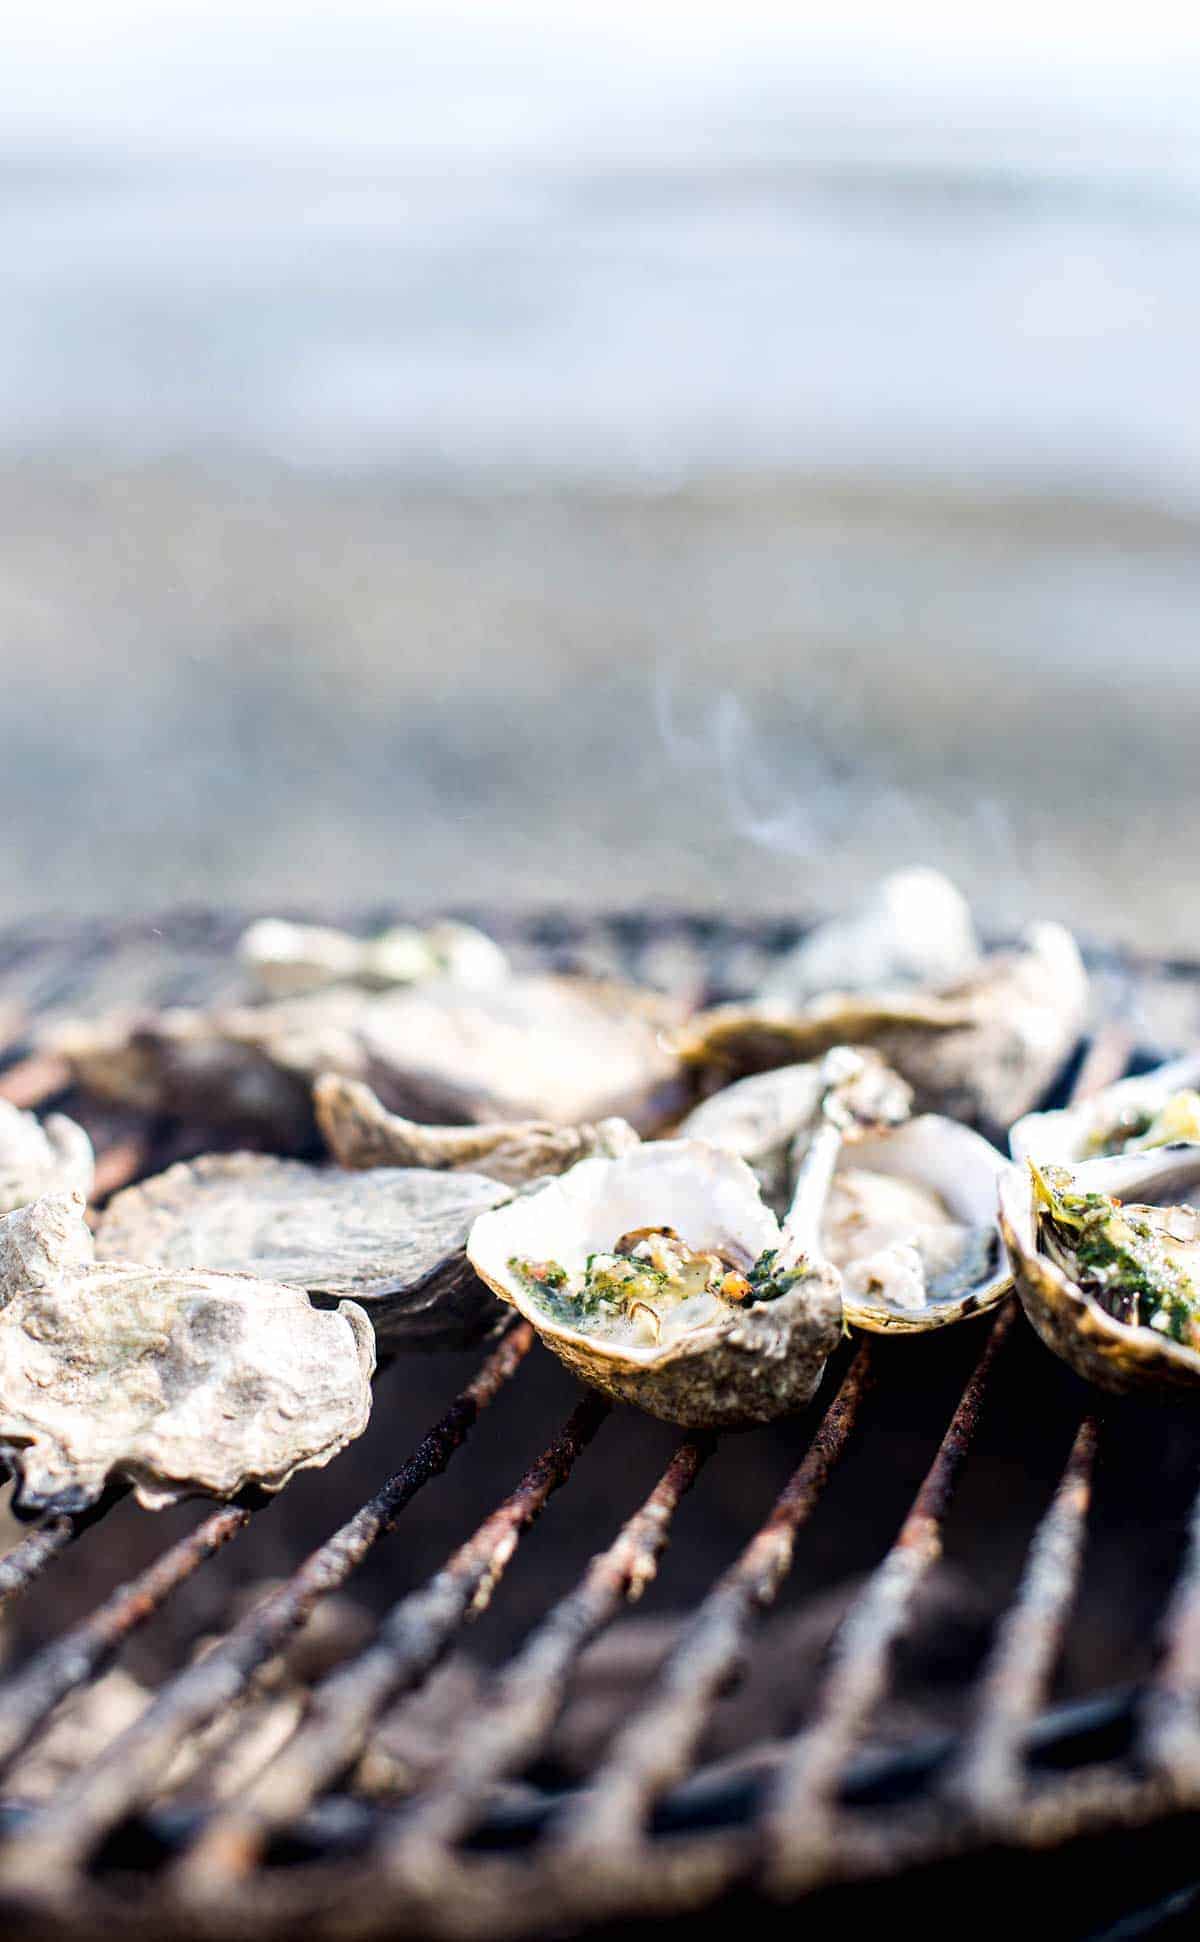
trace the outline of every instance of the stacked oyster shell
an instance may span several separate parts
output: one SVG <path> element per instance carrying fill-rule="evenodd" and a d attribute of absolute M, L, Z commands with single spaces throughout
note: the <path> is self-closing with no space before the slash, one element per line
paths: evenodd
<path fill-rule="evenodd" d="M 99 1468 L 56 1423 L 54 1487 L 62 1501 L 74 1460 L 84 1493 L 123 1478 L 147 1501 L 279 1482 L 299 1464 L 323 1461 L 365 1423 L 363 1342 L 384 1353 L 467 1344 L 521 1311 L 555 1353 L 588 1382 L 676 1423 L 720 1428 L 765 1421 L 806 1404 L 847 1327 L 911 1337 L 988 1311 L 1016 1283 L 1036 1328 L 1097 1381 L 1133 1363 L 1137 1380 L 1187 1380 L 1200 1352 L 1152 1319 L 1112 1313 L 1067 1246 L 1067 1186 L 1047 1184 L 1046 1166 L 1071 1168 L 1070 1193 L 1141 1194 L 1152 1211 L 1129 1210 L 1185 1281 L 1190 1214 L 1152 1206 L 1200 1184 L 1200 1060 L 1061 1115 L 1031 1113 L 1077 1046 L 1088 985 L 1074 940 L 1056 924 L 1035 925 L 1012 950 L 984 953 L 959 892 L 931 871 L 889 878 L 856 914 L 811 933 L 748 1001 L 696 1013 L 659 991 L 511 967 L 489 938 L 458 925 L 395 929 L 375 939 L 274 922 L 253 927 L 241 949 L 259 992 L 254 1003 L 60 1027 L 53 1040 L 83 1088 L 107 1099 L 246 1132 L 270 1151 L 205 1154 L 120 1193 L 97 1219 L 94 1255 L 77 1218 L 64 1224 L 62 1191 L 88 1191 L 90 1152 L 57 1121 L 0 1129 L 0 1197 L 9 1131 L 27 1169 L 0 1207 L 25 1205 L 0 1266 L 0 1337 L 50 1275 L 60 1340 L 70 1312 L 90 1316 L 92 1361 L 121 1392 L 125 1373 L 108 1287 L 165 1301 L 155 1350 L 138 1336 L 142 1370 L 159 1370 L 161 1397 L 183 1391 L 167 1374 L 181 1357 L 222 1419 L 227 1469 L 122 1427 Z M 238 1372 L 269 1365 L 263 1342 L 291 1327 L 301 1370 L 313 1327 L 342 1327 L 324 1367 L 338 1394 L 310 1412 L 315 1443 L 258 1447 L 230 1403 Z M 35 1481 L 27 1423 L 0 1379 L 0 1437 L 26 1472 L 26 1501 L 50 1501 L 51 1484 Z M 97 1378 L 69 1392 L 102 1420 Z M 1011 1161 L 990 1141 L 1014 1122 Z M 195 1332 L 228 1350 L 193 1356 Z M 263 1337 L 238 1333 L 250 1307 Z M 301 1383 L 286 1350 L 279 1380 Z M 291 1409 L 262 1402 L 277 1429 Z M 144 1406 L 159 1430 L 166 1404 Z"/>

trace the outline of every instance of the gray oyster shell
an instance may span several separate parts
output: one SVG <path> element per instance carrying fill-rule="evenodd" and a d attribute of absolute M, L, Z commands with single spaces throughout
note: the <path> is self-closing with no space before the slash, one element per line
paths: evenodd
<path fill-rule="evenodd" d="M 163 1508 L 191 1495 L 232 1496 L 250 1484 L 275 1492 L 299 1469 L 322 1466 L 364 1430 L 370 1414 L 375 1339 L 363 1311 L 347 1301 L 334 1312 L 319 1312 L 297 1290 L 250 1277 L 95 1261 L 79 1195 L 52 1195 L 0 1219 L 0 1450 L 16 1475 L 18 1508 L 76 1513 L 99 1499 L 109 1482 L 128 1482 L 145 1508 Z"/>
<path fill-rule="evenodd" d="M 943 874 L 927 867 L 913 867 L 891 874 L 877 884 L 859 909 L 821 924 L 775 964 L 756 992 L 756 1000 L 766 1004 L 802 1005 L 831 991 L 847 992 L 945 985 L 971 974 L 980 962 L 981 949 L 966 898 Z"/>
<path fill-rule="evenodd" d="M 185 1161 L 114 1196 L 97 1226 L 96 1249 L 99 1259 L 135 1259 L 168 1269 L 203 1268 L 257 1276 L 304 1291 L 323 1305 L 350 1296 L 370 1318 L 381 1347 L 437 1349 L 464 1346 L 490 1332 L 501 1315 L 496 1303 L 466 1262 L 465 1245 L 472 1220 L 508 1197 L 501 1183 L 473 1174 L 442 1175 L 423 1170 L 387 1168 L 355 1173 L 274 1156 L 244 1153 Z"/>
<path fill-rule="evenodd" d="M 682 1072 L 666 1037 L 683 1019 L 677 1002 L 621 984 L 549 975 L 509 979 L 491 990 L 469 990 L 447 983 L 377 994 L 343 986 L 278 1003 L 72 1023 L 52 1028 L 42 1042 L 69 1061 L 78 1083 L 103 1097 L 149 1110 L 175 1113 L 265 1134 L 282 1151 L 304 1150 L 315 1136 L 311 1081 L 327 1071 L 368 1081 L 390 1110 L 437 1124 L 540 1118 L 566 1125 L 622 1114 L 638 1126 L 657 1125 L 683 1105 Z"/>
<path fill-rule="evenodd" d="M 870 1044 L 914 1089 L 916 1109 L 1004 1129 L 1036 1102 L 1058 1072 L 1077 1039 L 1086 1017 L 1088 981 L 1076 944 L 1062 925 L 1043 923 L 1032 926 L 1017 949 L 989 955 L 978 970 L 956 984 L 929 991 L 829 994 L 802 1007 L 726 1004 L 694 1018 L 677 1043 L 684 1061 L 721 1084 L 741 1075 L 811 1059 L 834 1044 Z"/>
<path fill-rule="evenodd" d="M 735 1427 L 764 1422 L 802 1408 L 817 1390 L 827 1359 L 842 1338 L 840 1278 L 828 1264 L 813 1258 L 803 1279 L 776 1300 L 757 1302 L 666 1343 L 638 1348 L 617 1344 L 553 1319 L 538 1305 L 510 1264 L 515 1257 L 555 1260 L 571 1274 L 581 1272 L 589 1253 L 610 1248 L 619 1235 L 637 1227 L 670 1225 L 694 1248 L 727 1250 L 748 1267 L 766 1250 L 779 1249 L 784 1233 L 759 1194 L 753 1174 L 741 1159 L 697 1140 L 645 1144 L 618 1159 L 585 1159 L 561 1177 L 479 1218 L 472 1229 L 467 1252 L 479 1275 L 533 1324 L 546 1344 L 583 1381 L 666 1420 L 692 1427 Z"/>
<path fill-rule="evenodd" d="M 86 1200 L 94 1183 L 94 1154 L 91 1141 L 85 1130 L 63 1114 L 50 1114 L 44 1121 L 4 1100 L 0 1100 L 0 1216 L 54 1191 L 79 1192 Z"/>
<path fill-rule="evenodd" d="M 253 923 L 239 940 L 238 953 L 262 992 L 270 998 L 289 998 L 343 983 L 376 991 L 444 977 L 464 987 L 487 987 L 509 977 L 509 960 L 489 936 L 472 926 L 444 919 L 423 930 L 411 925 L 398 925 L 367 939 L 337 928 L 266 918 Z"/>
<path fill-rule="evenodd" d="M 796 1161 L 822 1114 L 835 1119 L 850 1138 L 905 1119 L 911 1106 L 912 1090 L 870 1050 L 857 1049 L 844 1060 L 836 1049 L 824 1058 L 752 1075 L 725 1087 L 697 1105 L 679 1124 L 678 1137 L 702 1140 L 739 1156 L 752 1167 L 768 1205 L 781 1217 L 791 1199 Z"/>
<path fill-rule="evenodd" d="M 598 1155 L 614 1157 L 640 1143 L 636 1131 L 619 1117 L 570 1127 L 543 1120 L 502 1122 L 472 1126 L 429 1126 L 389 1112 L 367 1084 L 335 1074 L 324 1074 L 314 1084 L 314 1100 L 319 1127 L 331 1154 L 340 1166 L 359 1170 L 381 1167 L 412 1167 L 443 1171 L 475 1171 L 514 1186 L 561 1173 L 582 1158 Z"/>

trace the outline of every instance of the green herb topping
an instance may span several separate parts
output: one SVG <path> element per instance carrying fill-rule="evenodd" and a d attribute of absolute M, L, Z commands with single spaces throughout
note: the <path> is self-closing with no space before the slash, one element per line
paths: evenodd
<path fill-rule="evenodd" d="M 1118 1322 L 1149 1327 L 1176 1341 L 1192 1344 L 1200 1315 L 1200 1300 L 1191 1279 L 1167 1249 L 1163 1232 L 1152 1216 L 1157 1210 L 1126 1208 L 1106 1194 L 1073 1192 L 1066 1170 L 1031 1166 L 1042 1234 L 1050 1256 Z"/>

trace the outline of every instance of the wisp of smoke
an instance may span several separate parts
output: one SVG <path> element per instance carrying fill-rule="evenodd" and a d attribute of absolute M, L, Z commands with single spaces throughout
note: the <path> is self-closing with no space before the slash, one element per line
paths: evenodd
<path fill-rule="evenodd" d="M 975 796 L 949 819 L 944 805 L 938 815 L 929 796 L 872 766 L 862 747 L 831 749 L 818 746 L 815 721 L 791 729 L 795 754 L 788 764 L 792 780 L 786 780 L 767 752 L 767 738 L 735 690 L 726 687 L 692 702 L 686 724 L 680 702 L 685 686 L 685 663 L 680 656 L 660 660 L 654 671 L 653 704 L 660 743 L 675 770 L 703 776 L 710 785 L 714 808 L 723 807 L 729 824 L 745 840 L 778 855 L 811 860 L 820 855 L 830 859 L 864 841 L 877 852 L 879 872 L 919 859 L 938 857 L 950 862 L 947 852 L 957 849 L 959 863 L 968 858 L 972 875 L 1010 874 L 1018 867 L 1011 811 L 993 796 Z M 695 675 L 687 671 L 686 687 L 695 693 Z"/>

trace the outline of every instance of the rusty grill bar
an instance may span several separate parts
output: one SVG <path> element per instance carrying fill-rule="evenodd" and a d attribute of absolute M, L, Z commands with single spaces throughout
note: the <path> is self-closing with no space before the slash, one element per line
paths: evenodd
<path fill-rule="evenodd" d="M 404 1591 L 366 1645 L 311 1685 L 303 1718 L 271 1759 L 231 1796 L 172 1811 L 161 1783 L 184 1741 L 245 1700 L 254 1680 L 323 1599 L 346 1584 L 423 1486 L 444 1471 L 532 1347 L 527 1324 L 512 1324 L 453 1403 L 383 1486 L 203 1656 L 169 1679 L 141 1715 L 42 1805 L 12 1804 L 0 1822 L 0 1899 L 11 1934 L 84 1935 L 117 1918 L 134 1934 L 286 1935 L 301 1918 L 309 1937 L 560 1933 L 684 1913 L 743 1892 L 761 1912 L 838 1884 L 871 1883 L 1002 1849 L 1029 1856 L 1090 1837 L 1175 1824 L 1200 1810 L 1200 1497 L 1184 1562 L 1166 1606 L 1158 1670 L 1138 1696 L 1106 1695 L 1059 1723 L 1042 1717 L 1086 1566 L 1089 1511 L 1109 1425 L 1079 1384 L 1065 1461 L 1034 1526 L 1011 1601 L 999 1614 L 965 1729 L 951 1747 L 915 1747 L 866 1780 L 854 1764 L 924 1582 L 945 1548 L 947 1516 L 981 1419 L 992 1408 L 1020 1417 L 1005 1367 L 1024 1322 L 1008 1309 L 974 1336 L 980 1351 L 910 1508 L 846 1612 L 807 1719 L 761 1770 L 696 1813 L 697 1759 L 707 1725 L 793 1568 L 798 1540 L 871 1413 L 878 1372 L 870 1343 L 830 1378 L 800 1461 L 760 1527 L 687 1618 L 651 1689 L 583 1784 L 531 1814 L 510 1838 L 473 1839 L 488 1824 L 498 1784 L 529 1769 L 547 1744 L 583 1653 L 656 1576 L 683 1499 L 725 1451 L 711 1436 L 680 1439 L 651 1489 L 481 1691 L 431 1781 L 401 1806 L 350 1808 L 339 1789 L 383 1712 L 424 1680 L 492 1597 L 521 1540 L 596 1435 L 610 1449 L 619 1431 L 605 1403 L 587 1394 L 515 1485 L 423 1586 Z M 99 1677 L 133 1634 L 257 1515 L 244 1504 L 219 1508 L 0 1684 L 0 1777 L 43 1731 L 63 1700 Z M 647 975 L 688 962 L 708 991 L 740 983 L 795 934 L 789 927 L 623 917 L 598 924 L 549 916 L 519 928 L 525 946 L 543 962 L 565 959 Z M 33 1010 L 76 1002 L 77 986 L 119 949 L 125 965 L 146 958 L 148 933 L 64 932 L 0 943 L 0 995 Z M 1156 982 L 1174 1005 L 1189 990 L 1200 1026 L 1200 969 L 1107 958 L 1103 983 L 1122 1022 L 1101 1021 L 1075 1081 L 1082 1091 L 1122 1071 Z M 146 967 L 143 998 L 193 996 L 218 984 L 235 925 L 191 918 L 171 929 L 176 962 Z M 0 1562 L 0 1607 L 30 1591 L 72 1546 L 95 1542 L 115 1498 L 84 1519 L 58 1518 L 30 1531 Z M 100 1155 L 98 1198 L 178 1154 L 179 1134 L 122 1127 Z M 14 1046 L 0 1072 L 0 1095 L 24 1106 L 48 1104 L 67 1084 L 60 1065 Z M 107 1842 L 141 1820 L 168 1861 L 129 1873 L 93 1865 Z M 1036 1754 L 1065 1746 L 1059 1766 Z"/>

